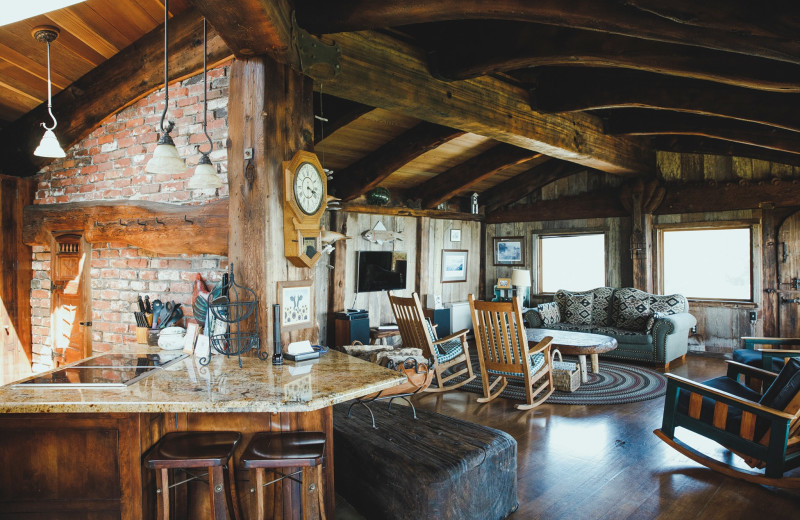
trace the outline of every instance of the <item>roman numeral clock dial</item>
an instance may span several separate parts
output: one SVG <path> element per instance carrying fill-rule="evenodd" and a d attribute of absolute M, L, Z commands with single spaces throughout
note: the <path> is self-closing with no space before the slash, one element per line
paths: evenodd
<path fill-rule="evenodd" d="M 327 178 L 315 154 L 299 150 L 290 161 L 283 163 L 284 171 L 284 237 L 285 255 L 293 265 L 300 267 L 311 267 L 320 259 L 319 242 L 322 216 L 326 208 L 327 198 Z"/>

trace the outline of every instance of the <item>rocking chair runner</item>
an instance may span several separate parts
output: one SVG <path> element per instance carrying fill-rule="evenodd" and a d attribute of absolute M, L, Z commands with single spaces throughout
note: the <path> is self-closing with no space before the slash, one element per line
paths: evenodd
<path fill-rule="evenodd" d="M 435 332 L 424 315 L 422 307 L 417 294 L 413 293 L 411 297 L 404 297 L 394 296 L 389 292 L 389 299 L 398 327 L 404 347 L 421 348 L 424 358 L 433 360 L 432 368 L 436 379 L 436 386 L 429 386 L 424 390 L 428 392 L 442 392 L 458 388 L 471 381 L 475 378 L 469 357 L 466 336 L 468 331 L 465 329 L 441 339 L 436 338 Z M 464 380 L 458 383 L 445 386 L 447 382 L 460 376 L 467 376 Z M 462 363 L 466 365 L 461 369 L 453 368 Z"/>
<path fill-rule="evenodd" d="M 501 394 L 507 385 L 509 377 L 518 378 L 524 381 L 526 392 L 526 404 L 518 404 L 514 407 L 522 411 L 534 408 L 546 400 L 554 390 L 550 349 L 553 337 L 546 337 L 532 348 L 529 348 L 522 314 L 520 301 L 514 296 L 511 302 L 493 302 L 477 301 L 469 294 L 469 302 L 479 356 L 484 397 L 476 399 L 481 403 L 491 401 Z M 490 376 L 495 376 L 495 380 L 490 384 Z M 535 383 L 539 383 L 538 387 L 534 388 Z"/>
<path fill-rule="evenodd" d="M 665 443 L 698 463 L 723 474 L 755 483 L 781 487 L 800 488 L 800 477 L 783 477 L 785 472 L 800 465 L 800 359 L 791 359 L 779 374 L 728 360 L 728 372 L 726 376 L 700 383 L 667 373 L 668 380 L 662 427 L 653 432 Z M 711 439 L 743 458 L 750 467 L 764 468 L 764 473 L 737 468 L 707 456 L 675 438 L 675 429 L 679 426 Z M 762 395 L 737 381 L 740 374 L 772 383 Z"/>

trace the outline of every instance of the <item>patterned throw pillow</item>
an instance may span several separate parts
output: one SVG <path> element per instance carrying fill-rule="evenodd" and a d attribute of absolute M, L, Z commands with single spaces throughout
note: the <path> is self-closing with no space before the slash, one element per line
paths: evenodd
<path fill-rule="evenodd" d="M 591 291 L 594 297 L 592 312 L 592 324 L 599 326 L 611 325 L 612 303 L 612 298 L 614 291 L 614 289 L 610 287 L 599 287 Z"/>
<path fill-rule="evenodd" d="M 656 320 L 664 317 L 673 313 L 652 312 L 649 318 L 647 322 L 646 329 L 646 334 L 651 334 Z M 651 310 L 652 311 L 652 307 Z"/>
<path fill-rule="evenodd" d="M 671 295 L 649 295 L 650 308 L 655 312 L 669 315 L 684 312 L 688 312 L 688 301 L 685 296 L 678 294 Z"/>
<path fill-rule="evenodd" d="M 538 306 L 538 311 L 542 321 L 542 325 L 545 327 L 561 322 L 561 316 L 558 304 L 554 302 L 548 302 L 550 303 L 545 303 Z"/>
<path fill-rule="evenodd" d="M 644 331 L 647 327 L 648 321 L 652 313 L 649 304 L 649 294 L 639 290 L 631 288 L 624 288 L 616 291 L 613 304 L 612 319 L 614 326 L 618 328 L 630 330 Z"/>
<path fill-rule="evenodd" d="M 586 294 L 571 294 L 567 295 L 565 303 L 566 311 L 566 322 L 575 325 L 590 325 L 592 317 L 592 309 L 594 297 L 592 293 Z"/>

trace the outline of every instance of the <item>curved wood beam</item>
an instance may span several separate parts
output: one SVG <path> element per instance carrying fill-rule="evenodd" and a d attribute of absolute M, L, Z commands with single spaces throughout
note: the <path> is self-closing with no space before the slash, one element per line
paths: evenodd
<path fill-rule="evenodd" d="M 388 143 L 349 166 L 334 173 L 329 190 L 337 197 L 346 202 L 366 193 L 377 186 L 390 175 L 417 157 L 463 134 L 465 132 L 431 123 L 422 122 Z"/>
<path fill-rule="evenodd" d="M 658 110 L 636 109 L 621 109 L 603 111 L 604 126 L 608 135 L 690 135 L 710 137 L 785 152 L 800 153 L 800 133 L 752 123 L 720 118 Z"/>
<path fill-rule="evenodd" d="M 583 30 L 526 23 L 494 21 L 466 21 L 437 25 L 430 38 L 435 42 L 427 55 L 433 75 L 449 81 L 472 78 L 484 75 L 515 70 L 514 76 L 526 82 L 524 68 L 557 65 L 596 67 L 618 67 L 711 81 L 748 88 L 781 92 L 800 92 L 800 65 L 731 53 Z"/>
<path fill-rule="evenodd" d="M 672 135 L 654 136 L 651 140 L 653 149 L 688 154 L 703 154 L 729 156 L 754 159 L 796 166 L 800 166 L 800 153 L 787 153 L 749 145 L 700 136 Z"/>
<path fill-rule="evenodd" d="M 544 67 L 528 73 L 526 77 L 534 83 L 531 89 L 531 105 L 534 110 L 554 113 L 612 108 L 639 107 L 672 110 L 712 116 L 718 116 L 753 122 L 800 132 L 800 95 L 758 91 L 697 80 L 671 77 L 653 73 L 618 69 Z"/>
<path fill-rule="evenodd" d="M 635 175 L 652 171 L 655 165 L 654 157 L 644 141 L 633 138 L 613 138 L 602 133 L 599 120 L 589 115 L 573 114 L 566 116 L 547 115 L 529 110 L 529 94 L 520 87 L 494 77 L 484 77 L 447 84 L 432 77 L 420 50 L 401 40 L 376 32 L 338 33 L 334 39 L 341 51 L 342 73 L 324 82 L 324 91 L 329 94 L 414 117 L 441 125 L 485 136 L 496 140 L 611 173 L 623 175 Z"/>
<path fill-rule="evenodd" d="M 500 144 L 436 176 L 417 187 L 414 191 L 422 195 L 423 200 L 422 204 L 424 209 L 432 209 L 487 178 L 506 168 L 540 157 L 541 154 L 506 144 Z"/>
<path fill-rule="evenodd" d="M 163 27 L 158 27 L 82 77 L 53 97 L 53 111 L 59 123 L 56 132 L 61 144 L 65 149 L 84 138 L 105 119 L 163 86 Z M 0 137 L 0 151 L 4 157 L 0 167 L 8 175 L 23 176 L 32 175 L 54 159 L 36 157 L 31 154 L 42 137 L 40 122 L 50 120 L 47 114 L 47 105 L 44 103 L 7 127 Z M 203 69 L 202 40 L 202 17 L 195 10 L 186 10 L 170 20 L 170 75 L 173 82 L 196 74 Z M 229 58 L 231 52 L 213 28 L 209 28 L 208 41 L 208 63 L 214 64 Z"/>
<path fill-rule="evenodd" d="M 749 24 L 738 19 L 739 12 L 726 0 L 708 0 L 702 3 L 702 11 L 715 13 L 715 27 L 694 26 L 690 17 L 672 19 L 613 0 L 581 0 L 570 2 L 559 0 L 497 0 L 489 2 L 485 0 L 448 0 L 432 2 L 420 2 L 416 0 L 386 0 L 379 2 L 367 0 L 295 0 L 299 26 L 317 34 L 345 32 L 451 20 L 476 19 L 514 20 L 585 29 L 672 43 L 695 46 L 800 63 L 800 41 L 762 30 L 759 19 Z M 794 6 L 790 4 L 779 15 L 796 18 Z M 729 26 L 741 27 L 737 32 L 720 28 Z"/>

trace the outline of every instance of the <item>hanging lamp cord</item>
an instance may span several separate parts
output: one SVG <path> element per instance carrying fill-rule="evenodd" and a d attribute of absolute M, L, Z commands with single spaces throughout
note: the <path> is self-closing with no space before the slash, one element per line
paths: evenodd
<path fill-rule="evenodd" d="M 170 120 L 165 128 L 164 123 L 166 117 L 169 97 L 168 96 L 168 20 L 169 0 L 164 0 L 164 86 L 165 94 L 164 92 L 165 103 L 160 122 L 160 128 L 164 133 L 169 134 L 172 130 L 174 126 L 173 122 Z"/>
<path fill-rule="evenodd" d="M 53 121 L 52 127 L 48 127 L 43 121 L 40 125 L 47 130 L 51 131 L 55 129 L 57 125 L 57 121 L 52 111 L 51 90 L 51 76 L 50 53 L 50 40 L 46 40 L 47 48 L 47 53 L 48 89 L 48 112 Z"/>
<path fill-rule="evenodd" d="M 213 150 L 213 142 L 207 131 L 207 21 L 205 17 L 203 20 L 203 85 L 204 89 L 203 94 L 203 132 L 208 140 L 209 148 L 208 152 L 203 152 L 198 145 L 198 150 L 202 154 L 208 156 Z"/>

